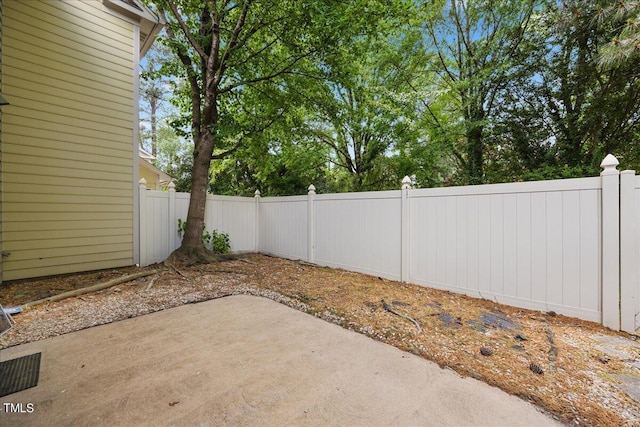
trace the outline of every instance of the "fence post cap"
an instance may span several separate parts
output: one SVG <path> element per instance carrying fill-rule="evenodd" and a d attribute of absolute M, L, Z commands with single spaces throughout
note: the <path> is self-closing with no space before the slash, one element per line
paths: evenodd
<path fill-rule="evenodd" d="M 405 190 L 411 189 L 411 179 L 409 176 L 405 176 L 402 181 L 402 189 Z"/>
<path fill-rule="evenodd" d="M 618 173 L 617 168 L 619 162 L 617 158 L 611 154 L 608 154 L 603 160 L 600 165 L 603 170 L 600 175 L 616 174 Z"/>
<path fill-rule="evenodd" d="M 261 192 L 258 190 L 257 189 L 254 193 L 254 197 L 257 198 L 259 198 L 261 196 Z"/>
<path fill-rule="evenodd" d="M 175 184 L 172 180 L 168 185 L 169 192 L 170 191 L 175 191 L 176 184 L 175 186 Z"/>
<path fill-rule="evenodd" d="M 309 195 L 313 195 L 316 194 L 316 189 L 314 185 L 312 184 L 310 184 L 308 188 L 308 193 Z"/>
<path fill-rule="evenodd" d="M 146 189 L 146 186 L 147 182 L 145 178 L 141 178 L 139 181 L 139 185 L 140 189 Z"/>

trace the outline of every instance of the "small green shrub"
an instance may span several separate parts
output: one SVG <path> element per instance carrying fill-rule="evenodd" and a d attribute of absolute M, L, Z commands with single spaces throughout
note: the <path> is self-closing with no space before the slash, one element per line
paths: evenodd
<path fill-rule="evenodd" d="M 218 232 L 217 230 L 213 230 L 210 232 L 206 231 L 206 225 L 203 224 L 203 233 L 202 238 L 203 242 L 207 248 L 215 253 L 226 254 L 231 252 L 230 239 L 228 233 Z M 186 228 L 186 222 L 181 219 L 178 219 L 178 234 L 182 237 Z"/>
<path fill-rule="evenodd" d="M 212 229 L 212 233 L 206 232 L 203 233 L 203 240 L 205 243 L 205 245 L 215 253 L 226 254 L 231 252 L 229 235 L 226 233 L 222 233 Z"/>

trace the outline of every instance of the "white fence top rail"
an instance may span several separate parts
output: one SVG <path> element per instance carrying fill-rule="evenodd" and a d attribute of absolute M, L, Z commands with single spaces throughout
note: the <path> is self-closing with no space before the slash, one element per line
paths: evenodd
<path fill-rule="evenodd" d="M 225 201 L 245 203 L 255 203 L 255 198 L 253 197 L 243 197 L 235 196 L 221 195 L 217 195 L 207 194 L 207 200 L 221 201 Z M 187 194 L 189 193 L 184 193 Z"/>
<path fill-rule="evenodd" d="M 548 181 L 539 181 L 508 183 L 492 184 L 469 186 L 416 189 L 411 190 L 410 197 L 438 196 L 487 195 L 542 192 L 559 191 L 596 190 L 601 189 L 601 177 L 592 177 L 588 178 L 568 179 Z"/>
<path fill-rule="evenodd" d="M 388 191 L 379 191 L 356 193 L 346 193 L 324 194 L 317 194 L 314 199 L 318 201 L 331 200 L 351 200 L 356 199 L 360 200 L 373 199 L 392 199 L 401 197 L 401 190 L 390 190 Z"/>
<path fill-rule="evenodd" d="M 267 203 L 274 203 L 293 202 L 308 201 L 308 195 L 300 195 L 298 196 L 284 196 L 266 197 L 260 199 L 260 204 Z"/>

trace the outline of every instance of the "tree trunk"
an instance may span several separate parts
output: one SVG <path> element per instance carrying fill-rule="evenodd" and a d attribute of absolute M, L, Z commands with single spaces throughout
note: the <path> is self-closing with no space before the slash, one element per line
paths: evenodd
<path fill-rule="evenodd" d="M 209 182 L 209 169 L 214 146 L 213 136 L 208 130 L 203 133 L 201 138 L 196 144 L 194 151 L 194 156 L 190 202 L 187 217 L 187 223 L 181 247 L 185 249 L 198 250 L 204 250 L 205 248 L 202 240 L 207 190 Z"/>
<path fill-rule="evenodd" d="M 482 128 L 481 126 L 473 126 L 467 133 L 467 161 L 468 183 L 472 185 L 482 184 L 484 180 L 483 175 L 483 151 Z"/>
<path fill-rule="evenodd" d="M 153 96 L 149 99 L 151 114 L 151 153 L 153 157 L 157 157 L 157 110 L 158 98 Z"/>

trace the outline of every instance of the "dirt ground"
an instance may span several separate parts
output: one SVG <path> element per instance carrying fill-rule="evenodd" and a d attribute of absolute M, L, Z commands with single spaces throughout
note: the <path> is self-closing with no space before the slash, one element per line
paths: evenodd
<path fill-rule="evenodd" d="M 95 293 L 35 307 L 15 316 L 18 326 L 0 340 L 1 348 L 61 333 L 56 328 L 30 336 L 27 332 L 30 322 L 61 323 L 88 303 L 105 305 L 109 298 L 117 298 L 133 307 L 145 305 L 143 309 L 79 324 L 78 329 L 183 304 L 232 294 L 249 293 L 270 297 L 293 307 L 450 368 L 462 375 L 479 379 L 538 405 L 571 425 L 640 425 L 640 403 L 625 392 L 618 378 L 638 378 L 640 373 L 636 359 L 640 360 L 640 352 L 637 345 L 613 353 L 602 347 L 602 340 L 635 344 L 636 336 L 613 332 L 596 324 L 558 315 L 509 307 L 489 301 L 347 271 L 314 266 L 300 262 L 253 254 L 234 261 L 169 270 Z M 70 290 L 85 287 L 142 269 L 132 267 L 36 280 L 0 284 L 0 300 L 4 306 L 15 306 Z M 168 293 L 179 294 L 179 298 L 167 299 Z"/>

